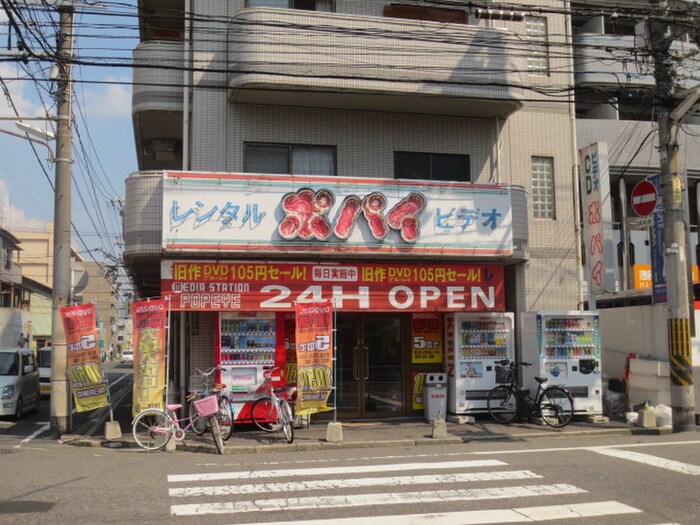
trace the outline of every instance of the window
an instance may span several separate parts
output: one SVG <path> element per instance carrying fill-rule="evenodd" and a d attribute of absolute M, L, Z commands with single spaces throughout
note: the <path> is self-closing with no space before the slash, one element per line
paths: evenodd
<path fill-rule="evenodd" d="M 469 159 L 467 155 L 422 153 L 404 152 L 394 152 L 394 179 L 416 179 L 446 181 L 470 181 Z"/>
<path fill-rule="evenodd" d="M 289 8 L 303 10 L 327 11 L 331 12 L 334 11 L 334 2 L 331 0 L 246 0 L 246 7 L 266 7 Z"/>
<path fill-rule="evenodd" d="M 535 218 L 542 218 L 555 219 L 554 167 L 553 157 L 532 157 L 531 162 L 532 186 L 532 198 L 533 214 Z"/>
<path fill-rule="evenodd" d="M 543 17 L 529 16 L 525 18 L 526 28 L 526 37 L 528 42 L 527 51 L 527 67 L 528 71 L 533 72 L 548 73 L 549 71 L 547 18 Z"/>
<path fill-rule="evenodd" d="M 302 175 L 336 175 L 335 147 L 325 146 L 297 145 L 271 144 L 245 144 L 245 171 L 249 173 L 272 173 Z"/>

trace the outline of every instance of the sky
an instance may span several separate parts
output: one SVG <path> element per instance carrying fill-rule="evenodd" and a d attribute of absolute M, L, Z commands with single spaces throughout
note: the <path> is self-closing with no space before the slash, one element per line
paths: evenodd
<path fill-rule="evenodd" d="M 73 247 L 88 261 L 96 260 L 112 263 L 121 257 L 122 244 L 121 219 L 118 212 L 120 200 L 124 198 L 124 181 L 129 174 L 138 170 L 135 151 L 131 113 L 131 51 L 137 42 L 136 0 L 118 3 L 106 2 L 100 12 L 76 12 L 76 55 L 98 64 L 74 66 L 73 70 L 74 86 L 73 112 L 76 124 L 73 130 L 73 171 L 72 197 Z M 53 221 L 54 207 L 53 182 L 55 178 L 55 165 L 46 159 L 51 156 L 47 146 L 0 132 L 0 227 L 13 231 L 45 229 L 46 222 Z M 12 119 L 18 114 L 24 117 L 56 115 L 56 109 L 47 75 L 50 66 L 48 62 L 32 61 L 22 70 L 14 60 L 8 60 L 7 47 L 9 27 L 7 15 L 0 6 L 0 130 L 23 134 Z M 48 26 L 45 31 L 49 43 L 55 48 L 55 35 Z M 43 130 L 51 126 L 43 121 L 24 121 Z M 35 16 L 48 20 L 49 13 L 43 12 Z M 47 145 L 54 151 L 54 141 L 50 140 Z M 35 83 L 32 78 L 43 79 Z"/>

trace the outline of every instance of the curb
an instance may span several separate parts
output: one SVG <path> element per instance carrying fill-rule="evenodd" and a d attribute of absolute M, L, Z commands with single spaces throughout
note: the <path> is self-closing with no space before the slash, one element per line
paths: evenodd
<path fill-rule="evenodd" d="M 390 440 L 365 440 L 334 442 L 328 442 L 321 438 L 313 442 L 271 443 L 248 445 L 224 445 L 224 455 L 240 453 L 259 454 L 274 452 L 288 452 L 361 448 L 428 446 L 439 445 L 454 445 L 472 442 L 497 442 L 549 438 L 558 438 L 602 435 L 606 436 L 625 435 L 663 435 L 672 433 L 672 427 L 644 428 L 623 427 L 610 429 L 593 429 L 552 432 L 504 433 L 478 432 L 435 438 L 430 437 Z M 134 441 L 128 439 L 114 440 L 76 435 L 64 435 L 59 439 L 60 443 L 76 446 L 115 448 L 139 448 Z M 174 451 L 217 454 L 215 445 L 186 439 L 175 444 Z"/>

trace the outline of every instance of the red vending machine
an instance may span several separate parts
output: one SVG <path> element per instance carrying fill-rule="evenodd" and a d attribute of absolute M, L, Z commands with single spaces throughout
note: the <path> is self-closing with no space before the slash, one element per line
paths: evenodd
<path fill-rule="evenodd" d="M 219 317 L 217 339 L 217 364 L 222 366 L 219 381 L 226 385 L 226 392 L 234 406 L 236 421 L 249 420 L 252 402 L 260 395 L 264 380 L 263 372 L 272 368 L 277 368 L 277 372 L 272 376 L 273 386 L 277 388 L 285 386 L 286 382 L 285 371 L 285 349 L 284 314 L 272 312 L 220 312 Z"/>

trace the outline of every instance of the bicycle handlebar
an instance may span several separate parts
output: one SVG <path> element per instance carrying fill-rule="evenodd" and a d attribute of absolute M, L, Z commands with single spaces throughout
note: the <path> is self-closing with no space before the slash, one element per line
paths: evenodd
<path fill-rule="evenodd" d="M 272 374 L 277 371 L 282 371 L 284 367 L 280 366 L 274 366 L 270 368 L 263 371 L 263 376 L 265 379 L 269 379 Z"/>
<path fill-rule="evenodd" d="M 196 368 L 196 372 L 200 375 L 204 377 L 208 377 L 212 375 L 215 371 L 220 370 L 222 367 L 219 365 L 207 370 L 199 369 L 201 368 Z"/>

